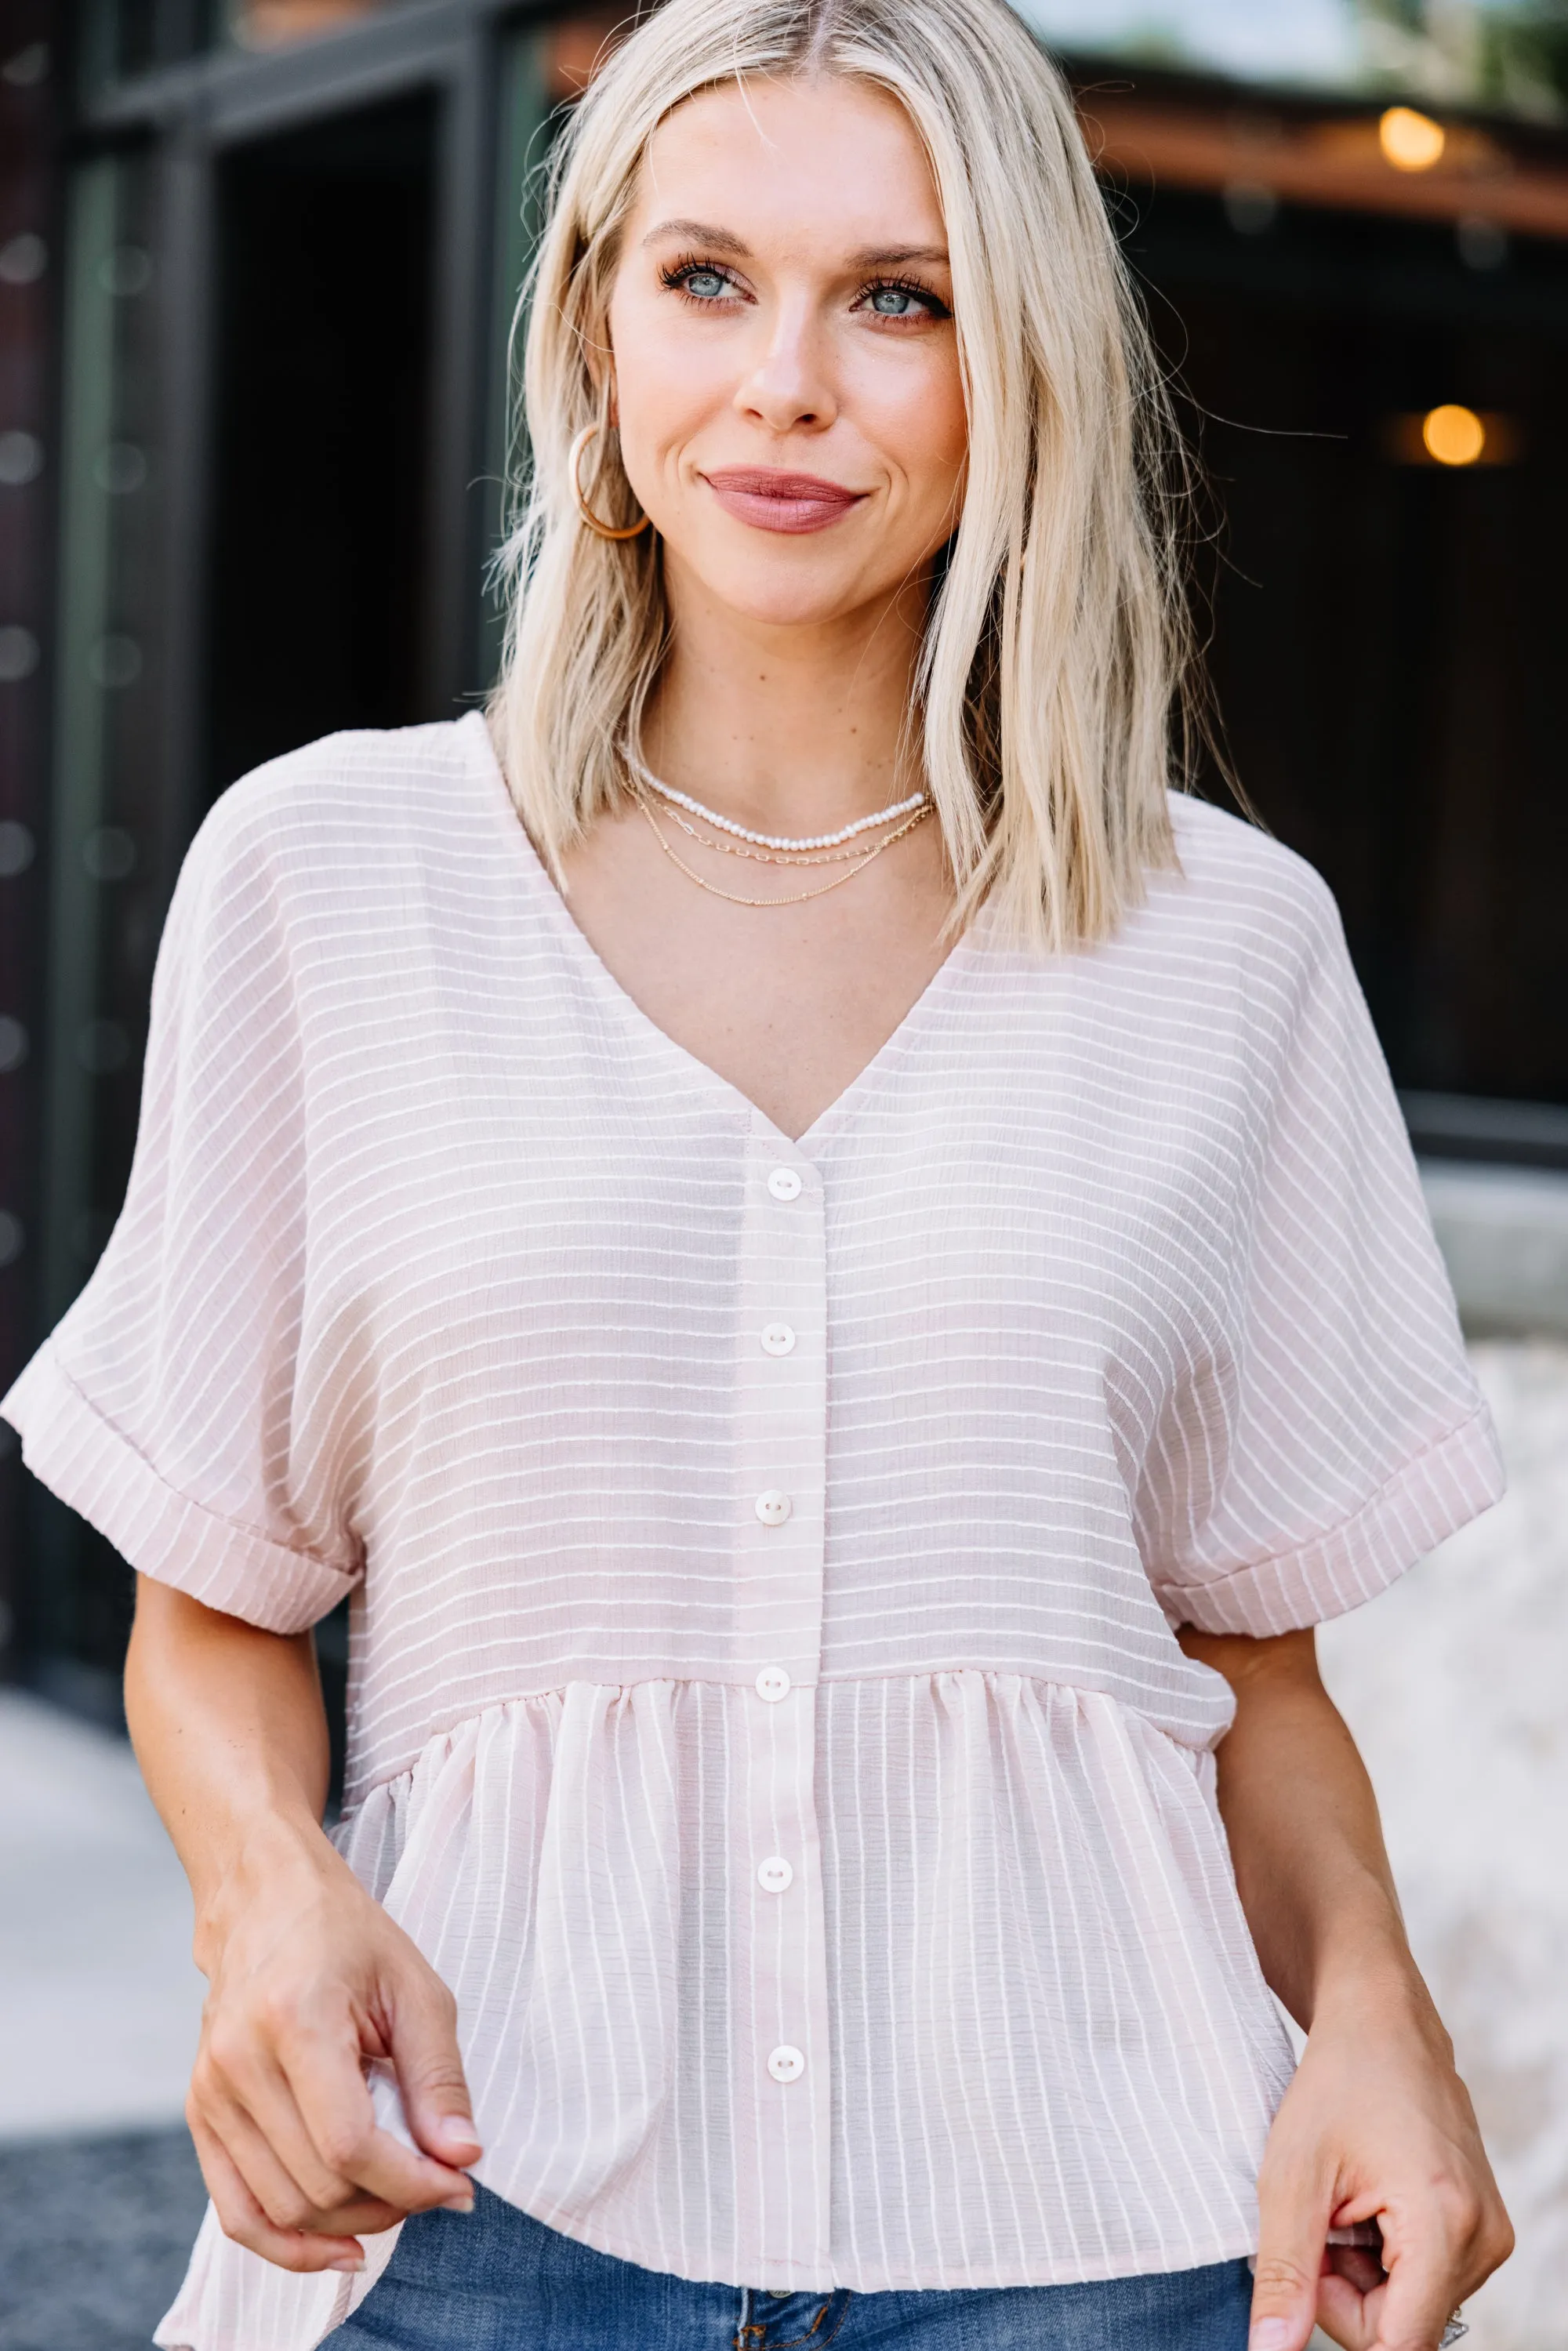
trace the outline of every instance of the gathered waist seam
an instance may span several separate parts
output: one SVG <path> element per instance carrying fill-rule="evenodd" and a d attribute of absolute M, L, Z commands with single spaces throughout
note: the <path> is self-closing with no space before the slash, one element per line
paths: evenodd
<path fill-rule="evenodd" d="M 364 1784 L 345 1805 L 340 1822 L 346 1825 L 379 1792 L 412 1779 L 425 1753 L 441 1740 L 455 1740 L 489 1717 L 531 1704 L 563 1700 L 569 1690 L 580 1687 L 618 1694 L 643 1687 L 749 1689 L 748 1679 L 720 1679 L 711 1676 L 654 1676 L 632 1680 L 595 1682 L 575 1679 L 490 1700 L 449 1723 L 430 1729 L 412 1760 L 382 1771 Z M 1125 1697 L 1055 1674 L 1031 1673 L 1012 1667 L 964 1664 L 910 1669 L 883 1674 L 830 1675 L 800 1687 L 817 1690 L 873 1683 L 933 1681 L 945 1677 L 971 1677 L 990 1680 L 1010 1680 L 1071 1693 L 1075 1698 L 1100 1698 L 1140 1720 L 1159 1736 L 1195 1756 L 1211 1752 L 1222 1729 L 1210 1738 L 1186 1737 Z"/>

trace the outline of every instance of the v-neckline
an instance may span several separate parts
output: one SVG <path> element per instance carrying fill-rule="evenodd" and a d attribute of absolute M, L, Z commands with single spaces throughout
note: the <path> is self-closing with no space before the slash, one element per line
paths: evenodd
<path fill-rule="evenodd" d="M 852 1115 L 857 1097 L 881 1073 L 884 1063 L 904 1050 L 956 982 L 976 949 L 976 925 L 963 932 L 887 1037 L 836 1096 L 819 1112 L 799 1136 L 790 1136 L 740 1088 L 661 1027 L 612 973 L 577 921 L 526 830 L 504 775 L 484 712 L 473 709 L 457 725 L 473 728 L 486 782 L 500 797 L 502 816 L 519 848 L 523 872 L 551 925 L 593 988 L 626 1027 L 641 1033 L 682 1071 L 704 1083 L 786 1147 L 810 1159 L 813 1147 Z"/>

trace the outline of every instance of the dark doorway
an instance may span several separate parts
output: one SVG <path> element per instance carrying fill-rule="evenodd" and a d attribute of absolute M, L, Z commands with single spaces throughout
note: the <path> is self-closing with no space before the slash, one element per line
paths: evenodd
<path fill-rule="evenodd" d="M 435 102 L 426 97 L 358 111 L 231 151 L 217 166 L 211 559 L 206 602 L 205 793 L 209 799 L 257 762 L 341 726 L 398 725 L 431 715 L 423 669 L 431 442 Z M 119 1670 L 130 1613 L 130 1579 L 122 1561 L 100 1535 L 36 1486 L 29 1494 L 28 1546 L 34 1565 L 17 1626 L 29 1677 L 52 1696 L 104 1719 L 119 1719 Z M 113 1079 L 94 1078 L 89 1130 L 95 1159 L 89 1264 L 122 1195 L 134 1130 L 138 1072 L 134 1055 Z M 117 900 L 100 897 L 107 1011 L 142 1000 L 156 922 L 140 921 L 123 882 Z M 143 751 L 132 768 L 133 789 L 109 804 L 122 831 L 104 839 L 155 839 L 156 768 Z M 120 625 L 147 635 L 152 564 L 127 559 Z M 346 1659 L 342 1624 L 333 1620 L 321 1635 L 323 1675 L 338 1723 Z M 157 446 L 154 427 L 134 415 L 126 438 Z"/>
<path fill-rule="evenodd" d="M 1126 246 L 1146 284 L 1159 337 L 1193 398 L 1188 412 L 1223 518 L 1213 562 L 1213 672 L 1237 771 L 1266 822 L 1320 867 L 1334 889 L 1396 1081 L 1405 1089 L 1568 1104 L 1568 744 L 1563 549 L 1568 530 L 1568 246 L 1491 246 L 1483 269 L 1469 266 L 1452 226 L 1288 209 L 1238 227 L 1218 199 L 1164 193 L 1143 200 Z M 1508 462 L 1458 469 L 1413 461 L 1412 423 L 1444 402 L 1498 417 Z"/>
<path fill-rule="evenodd" d="M 422 664 L 431 402 L 435 108 L 424 96 L 244 147 L 222 165 L 219 204 L 219 309 L 209 717 L 210 783 L 214 793 L 258 761 L 342 726 L 403 725 L 427 716 Z"/>

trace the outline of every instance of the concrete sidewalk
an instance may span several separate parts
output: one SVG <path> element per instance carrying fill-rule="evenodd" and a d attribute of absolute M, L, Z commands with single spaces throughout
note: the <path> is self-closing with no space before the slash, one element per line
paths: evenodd
<path fill-rule="evenodd" d="M 56 2139 L 0 2148 L 0 2351 L 148 2351 L 151 2332 L 174 2298 L 204 2209 L 206 2192 L 183 2126 L 176 2130 L 85 2140 Z"/>
<path fill-rule="evenodd" d="M 0 1691 L 0 2142 L 165 2127 L 180 2123 L 205 1987 L 190 1957 L 191 1907 L 185 1880 L 125 1742 L 16 1691 Z"/>
<path fill-rule="evenodd" d="M 190 1958 L 190 1904 L 184 1878 L 124 1742 L 17 1691 L 0 1691 L 0 2351 L 142 2351 L 178 2284 L 206 2199 L 181 2116 L 204 1986 Z"/>

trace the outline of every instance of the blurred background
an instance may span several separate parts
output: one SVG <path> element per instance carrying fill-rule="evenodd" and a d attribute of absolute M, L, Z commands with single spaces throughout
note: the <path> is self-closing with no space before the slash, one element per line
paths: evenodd
<path fill-rule="evenodd" d="M 1402 1100 L 1514 1483 L 1508 1501 L 1399 1588 L 1323 1636 L 1326 1670 L 1375 1769 L 1417 1949 L 1448 2018 L 1521 2233 L 1520 2255 L 1473 2305 L 1475 2351 L 1568 2351 L 1568 0 L 1031 0 L 1028 15 L 1064 62 L 1211 486 L 1201 570 L 1215 683 L 1235 765 L 1260 815 L 1332 881 Z M 536 171 L 616 19 L 477 0 L 0 0 L 0 1387 L 88 1277 L 119 1208 L 132 1146 L 152 955 L 180 856 L 211 799 L 256 761 L 329 730 L 454 715 L 487 685 L 499 629 L 484 581 L 504 507 L 510 318 L 534 234 Z M 183 1884 L 122 1742 L 117 1680 L 129 1610 L 123 1562 L 29 1478 L 0 1426 L 0 2350 L 131 2351 L 172 2291 L 201 2199 L 177 2115 L 199 2007 Z M 342 1631 L 327 1625 L 323 1665 L 340 1692 Z"/>

